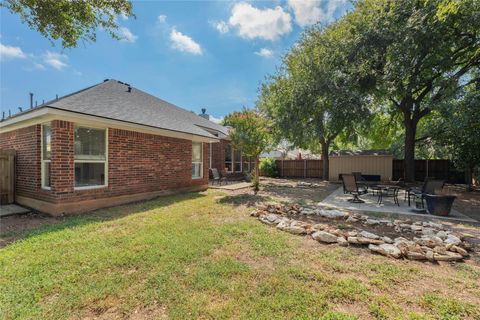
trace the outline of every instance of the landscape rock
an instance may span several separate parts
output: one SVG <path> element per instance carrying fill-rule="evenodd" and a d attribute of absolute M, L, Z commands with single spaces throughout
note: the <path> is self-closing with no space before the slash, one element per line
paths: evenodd
<path fill-rule="evenodd" d="M 442 230 L 440 231 L 435 235 L 438 237 L 442 239 L 443 240 L 444 240 L 448 237 L 448 233 L 445 231 Z"/>
<path fill-rule="evenodd" d="M 323 231 L 317 231 L 312 234 L 312 238 L 320 242 L 329 243 L 336 243 L 338 238 L 337 236 L 327 232 Z"/>
<path fill-rule="evenodd" d="M 365 222 L 366 225 L 377 225 L 381 223 L 377 220 L 373 219 L 367 219 Z"/>
<path fill-rule="evenodd" d="M 455 236 L 450 234 L 451 235 L 448 235 L 446 239 L 443 241 L 447 244 L 455 245 L 459 245 L 461 242 L 460 238 L 459 238 Z"/>
<path fill-rule="evenodd" d="M 299 235 L 303 234 L 307 234 L 307 231 L 304 227 L 296 225 L 291 225 L 287 227 L 284 230 L 290 233 L 295 234 L 299 234 Z"/>
<path fill-rule="evenodd" d="M 464 257 L 460 254 L 455 252 L 447 251 L 446 253 L 442 255 L 443 254 L 434 253 L 434 259 L 437 261 L 456 261 L 464 259 L 462 258 Z"/>
<path fill-rule="evenodd" d="M 379 238 L 386 243 L 391 244 L 393 244 L 393 241 L 390 237 L 386 236 L 382 236 L 384 237 Z"/>
<path fill-rule="evenodd" d="M 359 221 L 360 220 L 355 217 L 351 216 L 349 216 L 346 221 L 346 222 L 351 223 L 355 223 Z"/>
<path fill-rule="evenodd" d="M 329 210 L 321 209 L 320 211 L 319 209 L 318 215 L 329 218 L 343 218 L 349 215 L 348 214 L 348 213 L 338 210 Z"/>
<path fill-rule="evenodd" d="M 347 241 L 351 244 L 360 244 L 357 237 L 351 236 L 350 235 L 347 239 Z"/>
<path fill-rule="evenodd" d="M 379 239 L 375 239 L 362 237 L 358 236 L 357 239 L 360 244 L 374 244 L 376 245 L 385 243 L 383 241 Z"/>
<path fill-rule="evenodd" d="M 412 251 L 409 251 L 406 253 L 406 257 L 411 260 L 426 260 L 427 258 L 425 254 L 423 253 L 416 252 Z"/>
<path fill-rule="evenodd" d="M 377 239 L 381 238 L 377 235 L 366 231 L 361 231 L 359 234 L 360 238 L 361 237 L 372 239 Z"/>
<path fill-rule="evenodd" d="M 391 244 L 387 244 L 386 243 L 378 245 L 370 244 L 368 247 L 371 251 L 387 256 L 395 258 L 399 258 L 403 255 L 402 254 L 401 250 L 397 247 Z"/>
<path fill-rule="evenodd" d="M 341 236 L 343 237 L 337 237 L 337 243 L 341 246 L 347 247 L 349 244 L 349 242 L 344 238 L 346 237 Z"/>
<path fill-rule="evenodd" d="M 420 239 L 416 238 L 415 241 L 418 244 L 422 246 L 426 246 L 432 248 L 443 244 L 443 240 L 438 237 L 434 236 L 422 236 Z"/>
<path fill-rule="evenodd" d="M 281 217 L 275 214 L 268 214 L 261 217 L 260 218 L 261 221 L 267 224 L 272 225 L 277 224 L 281 221 L 280 220 Z"/>
<path fill-rule="evenodd" d="M 464 249 L 458 246 L 454 245 L 450 248 L 450 251 L 456 252 L 460 254 L 464 257 L 468 256 L 469 255 L 467 251 Z"/>

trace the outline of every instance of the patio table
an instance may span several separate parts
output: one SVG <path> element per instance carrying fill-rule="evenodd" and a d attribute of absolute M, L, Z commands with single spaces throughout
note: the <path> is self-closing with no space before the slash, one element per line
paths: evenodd
<path fill-rule="evenodd" d="M 373 192 L 374 196 L 376 190 L 378 197 L 377 202 L 378 204 L 382 204 L 383 200 L 383 196 L 388 197 L 393 197 L 394 201 L 394 203 L 398 206 L 400 206 L 398 200 L 398 193 L 401 188 L 399 186 L 385 185 L 378 184 L 370 186 L 370 188 Z"/>

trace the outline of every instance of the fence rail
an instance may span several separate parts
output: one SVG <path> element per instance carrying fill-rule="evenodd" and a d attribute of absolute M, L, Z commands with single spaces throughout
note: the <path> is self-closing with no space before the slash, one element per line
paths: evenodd
<path fill-rule="evenodd" d="M 433 178 L 446 180 L 451 183 L 465 183 L 465 176 L 463 172 L 455 170 L 449 160 L 415 160 L 415 180 L 419 181 L 423 181 L 427 175 Z M 323 164 L 322 160 L 276 160 L 279 177 L 302 178 L 323 178 Z M 394 158 L 392 165 L 392 179 L 397 180 L 404 177 L 403 160 L 395 160 Z"/>

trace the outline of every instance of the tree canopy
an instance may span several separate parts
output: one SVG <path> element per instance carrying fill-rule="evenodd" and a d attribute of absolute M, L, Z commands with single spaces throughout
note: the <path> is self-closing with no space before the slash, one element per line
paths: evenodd
<path fill-rule="evenodd" d="M 290 51 L 284 58 L 282 64 L 277 73 L 269 77 L 266 83 L 262 85 L 259 98 L 257 104 L 258 108 L 266 113 L 271 121 L 277 135 L 290 141 L 297 147 L 308 149 L 317 149 L 320 145 L 322 152 L 324 179 L 328 179 L 329 172 L 328 159 L 330 145 L 340 133 L 345 132 L 349 134 L 369 116 L 364 99 L 356 82 L 351 79 L 348 69 L 341 67 L 347 58 L 342 50 L 342 39 L 346 30 L 342 28 L 330 29 L 317 26 L 305 32 L 301 40 Z"/>
<path fill-rule="evenodd" d="M 476 81 L 476 77 L 471 77 L 470 72 L 480 67 L 480 2 L 476 0 L 464 0 L 458 1 L 444 0 L 396 1 L 372 0 L 362 0 L 357 3 L 354 10 L 340 21 L 349 27 L 351 32 L 345 41 L 349 42 L 349 62 L 362 88 L 371 94 L 374 99 L 381 100 L 387 111 L 401 114 L 404 131 L 405 178 L 413 181 L 413 163 L 415 155 L 415 144 L 417 137 L 417 126 L 422 118 L 430 114 L 442 101 L 446 100 L 470 82 Z"/>
<path fill-rule="evenodd" d="M 224 118 L 224 125 L 230 126 L 229 137 L 231 140 L 234 148 L 241 150 L 243 156 L 251 157 L 255 159 L 254 192 L 258 192 L 259 182 L 258 178 L 259 174 L 259 157 L 262 152 L 267 151 L 272 144 L 272 137 L 268 120 L 257 111 L 249 109 L 244 109 L 241 111 L 231 113 Z"/>
<path fill-rule="evenodd" d="M 4 0 L 0 4 L 11 12 L 19 15 L 21 20 L 25 23 L 32 29 L 37 31 L 45 37 L 52 41 L 60 39 L 64 48 L 76 47 L 79 41 L 96 41 L 96 32 L 97 28 L 101 28 L 106 31 L 109 35 L 115 39 L 121 39 L 117 31 L 119 26 L 116 21 L 117 16 L 122 15 L 129 17 L 133 15 L 131 2 L 127 0 L 111 0 L 107 1 L 85 0 L 80 1 L 60 0 Z"/>

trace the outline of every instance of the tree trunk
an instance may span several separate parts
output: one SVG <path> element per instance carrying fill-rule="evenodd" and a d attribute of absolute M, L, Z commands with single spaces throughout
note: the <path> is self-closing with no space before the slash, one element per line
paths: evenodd
<path fill-rule="evenodd" d="M 323 174 L 323 180 L 329 181 L 329 143 L 324 141 L 321 142 L 322 150 L 322 157 L 323 167 L 323 171 L 322 176 Z"/>
<path fill-rule="evenodd" d="M 404 167 L 404 180 L 407 182 L 413 182 L 415 179 L 415 139 L 416 133 L 417 121 L 405 116 L 404 122 L 405 128 L 405 138 L 404 161 L 403 163 Z"/>

